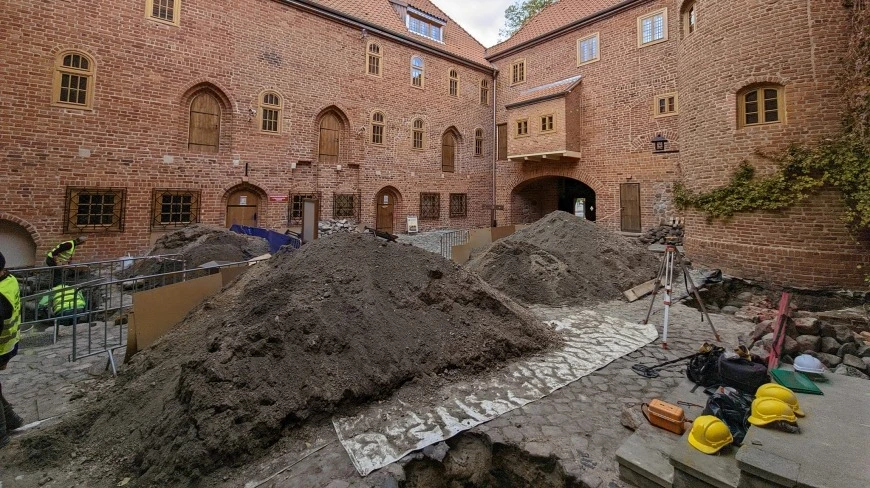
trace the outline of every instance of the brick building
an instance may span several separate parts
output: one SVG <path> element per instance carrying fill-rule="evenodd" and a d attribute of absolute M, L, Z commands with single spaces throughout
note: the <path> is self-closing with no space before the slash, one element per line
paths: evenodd
<path fill-rule="evenodd" d="M 782 149 L 792 142 L 810 142 L 837 131 L 840 111 L 833 82 L 846 41 L 848 9 L 841 1 L 562 0 L 542 11 L 507 41 L 486 50 L 428 0 L 260 0 L 221 2 L 213 0 L 109 0 L 84 12 L 73 2 L 8 1 L 0 62 L 6 82 L 0 89 L 0 167 L 7 176 L 0 217 L 4 251 L 23 261 L 68 237 L 84 233 L 92 236 L 81 257 L 110 257 L 144 250 L 161 233 L 192 221 L 283 228 L 297 223 L 300 198 L 319 196 L 322 218 L 350 218 L 402 233 L 407 215 L 419 216 L 422 230 L 532 221 L 557 208 L 580 213 L 614 230 L 636 232 L 677 215 L 671 203 L 673 184 L 681 179 L 694 191 L 722 186 L 740 161 L 748 160 L 764 171 L 771 163 L 755 155 Z M 861 285 L 860 264 L 870 265 L 868 245 L 850 236 L 839 219 L 838 195 L 823 193 L 790 210 L 774 214 L 758 212 L 710 225 L 694 212 L 687 212 L 687 251 L 693 259 L 742 276 L 798 285 Z M 652 140 L 660 135 L 668 140 L 667 151 L 654 153 Z"/>

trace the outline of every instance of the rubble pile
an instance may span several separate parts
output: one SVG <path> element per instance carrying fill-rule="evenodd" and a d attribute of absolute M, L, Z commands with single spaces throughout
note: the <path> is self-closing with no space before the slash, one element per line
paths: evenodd
<path fill-rule="evenodd" d="M 354 220 L 344 219 L 331 219 L 327 220 L 318 221 L 318 231 L 320 237 L 330 236 L 331 235 L 342 232 L 356 232 L 356 227 L 358 226 L 358 222 Z"/>
<path fill-rule="evenodd" d="M 644 244 L 664 244 L 667 237 L 672 237 L 676 238 L 676 245 L 682 245 L 682 243 L 684 232 L 684 227 L 681 221 L 675 221 L 671 223 L 666 223 L 649 229 L 637 240 Z"/>
<path fill-rule="evenodd" d="M 561 305 L 582 305 L 623 297 L 623 291 L 655 277 L 660 266 L 656 256 L 628 239 L 594 223 L 562 211 L 556 211 L 510 236 L 495 242 L 485 251 L 469 262 L 469 267 L 491 284 L 516 300 L 528 304 Z"/>
<path fill-rule="evenodd" d="M 815 356 L 827 367 L 837 373 L 870 379 L 870 321 L 861 309 L 848 309 L 843 311 L 821 312 L 792 311 L 792 317 L 787 321 L 786 334 L 782 348 L 783 360 L 788 363 L 799 354 L 809 354 Z M 750 352 L 758 356 L 766 362 L 773 343 L 773 326 L 777 313 L 771 300 L 765 296 L 754 300 L 737 311 L 734 316 L 757 323 L 756 328 L 744 342 L 750 346 Z"/>
<path fill-rule="evenodd" d="M 154 346 L 135 355 L 114 389 L 99 397 L 77 417 L 67 419 L 54 429 L 25 440 L 22 445 L 33 459 L 69 459 L 72 449 L 113 470 L 134 474 L 138 486 L 168 486 L 197 483 L 219 468 L 231 469 L 252 462 L 306 423 L 326 421 L 333 412 L 345 412 L 357 405 L 389 396 L 391 392 L 408 382 L 425 390 L 456 378 L 493 368 L 512 359 L 558 345 L 558 335 L 515 303 L 470 272 L 434 254 L 406 244 L 387 243 L 368 234 L 344 233 L 315 241 L 292 253 L 282 253 L 248 271 L 238 281 L 201 305 Z"/>

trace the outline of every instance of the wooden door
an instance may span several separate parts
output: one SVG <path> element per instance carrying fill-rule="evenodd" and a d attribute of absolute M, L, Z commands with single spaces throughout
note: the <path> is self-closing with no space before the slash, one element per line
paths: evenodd
<path fill-rule="evenodd" d="M 319 161 L 323 163 L 332 164 L 337 164 L 339 160 L 341 122 L 335 114 L 327 113 L 321 120 L 320 128 L 319 151 Z"/>
<path fill-rule="evenodd" d="M 449 132 L 442 135 L 442 172 L 455 172 L 455 137 Z"/>
<path fill-rule="evenodd" d="M 498 124 L 497 126 L 498 148 L 497 160 L 507 160 L 507 124 Z"/>
<path fill-rule="evenodd" d="M 625 183 L 620 185 L 621 223 L 621 230 L 624 232 L 630 232 L 637 233 L 641 232 L 640 188 L 640 183 Z"/>
<path fill-rule="evenodd" d="M 394 221 L 395 199 L 389 192 L 384 191 L 378 194 L 376 204 L 376 230 L 390 233 L 394 233 Z"/>
<path fill-rule="evenodd" d="M 189 126 L 189 150 L 205 152 L 218 152 L 219 148 L 220 132 L 220 123 L 221 107 L 217 99 L 209 93 L 200 93 L 191 102 Z"/>
<path fill-rule="evenodd" d="M 235 192 L 228 198 L 226 218 L 226 225 L 228 228 L 235 224 L 252 227 L 258 227 L 258 205 L 259 201 L 257 195 L 250 191 L 245 190 Z"/>

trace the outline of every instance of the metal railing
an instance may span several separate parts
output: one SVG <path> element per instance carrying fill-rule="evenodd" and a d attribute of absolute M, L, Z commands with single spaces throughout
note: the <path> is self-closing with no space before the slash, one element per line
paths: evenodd
<path fill-rule="evenodd" d="M 452 259 L 452 246 L 461 245 L 467 243 L 469 238 L 469 234 L 468 230 L 458 230 L 442 234 L 440 238 L 440 250 L 442 256 L 448 259 Z"/>

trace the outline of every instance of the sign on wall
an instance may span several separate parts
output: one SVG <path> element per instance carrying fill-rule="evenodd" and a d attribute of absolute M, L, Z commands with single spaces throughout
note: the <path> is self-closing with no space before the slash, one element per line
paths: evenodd
<path fill-rule="evenodd" d="M 417 216 L 408 216 L 407 219 L 407 232 L 410 233 L 417 233 L 419 232 Z"/>
<path fill-rule="evenodd" d="M 574 205 L 574 210 L 575 216 L 580 217 L 586 219 L 585 212 L 585 198 L 575 198 Z"/>
<path fill-rule="evenodd" d="M 269 202 L 282 203 L 288 202 L 290 196 L 286 195 L 269 195 L 268 198 Z"/>

